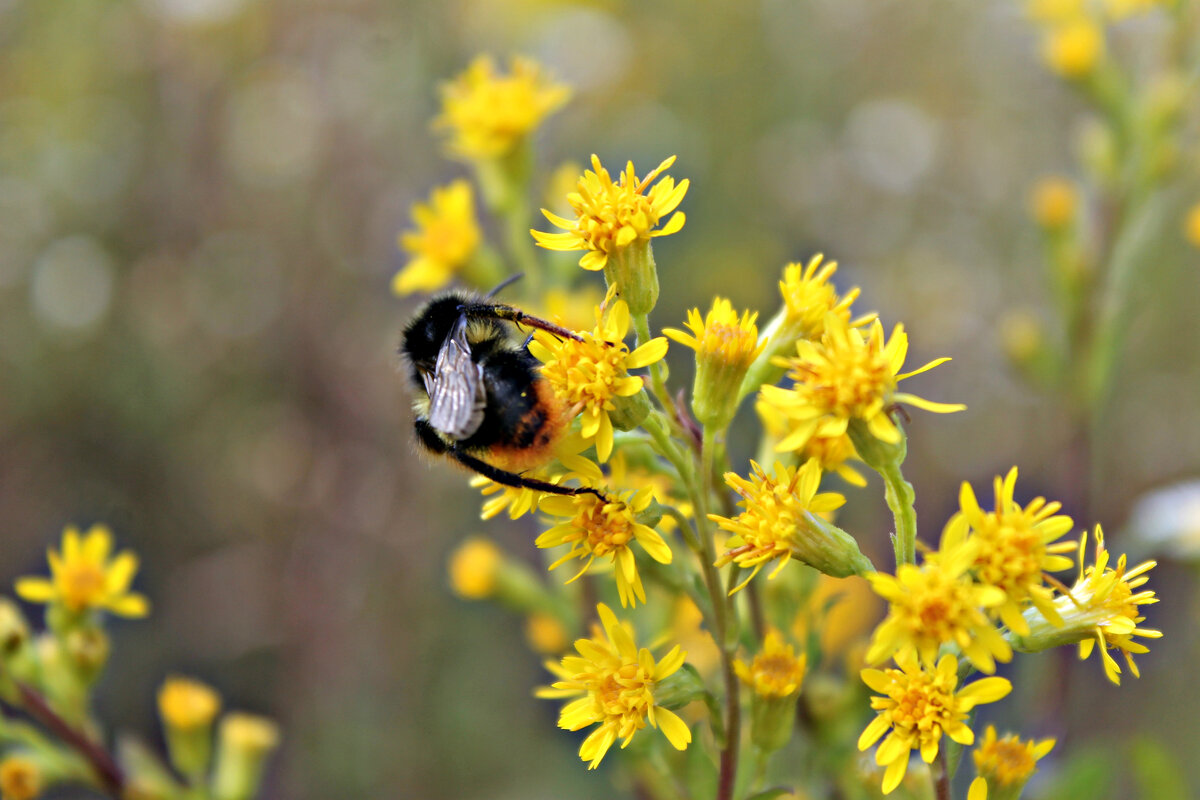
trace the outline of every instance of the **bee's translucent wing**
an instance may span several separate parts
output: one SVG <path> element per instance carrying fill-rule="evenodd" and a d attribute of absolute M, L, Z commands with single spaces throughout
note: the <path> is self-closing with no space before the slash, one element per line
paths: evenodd
<path fill-rule="evenodd" d="M 464 316 L 456 324 L 440 350 L 432 377 L 427 375 L 425 379 L 430 401 L 428 416 L 430 425 L 452 439 L 461 440 L 468 438 L 477 430 L 482 422 L 487 399 L 482 367 L 472 361 L 470 346 L 466 338 L 466 320 Z"/>

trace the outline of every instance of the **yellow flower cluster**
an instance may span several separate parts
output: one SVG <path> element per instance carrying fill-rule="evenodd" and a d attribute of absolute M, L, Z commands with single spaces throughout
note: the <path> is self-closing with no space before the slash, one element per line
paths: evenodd
<path fill-rule="evenodd" d="M 393 278 L 392 289 L 398 295 L 404 295 L 419 291 L 426 292 L 442 288 L 450 282 L 475 253 L 481 241 L 481 233 L 474 211 L 474 194 L 471 184 L 465 180 L 458 180 L 446 186 L 434 189 L 428 203 L 414 205 L 412 214 L 417 230 L 404 233 L 399 238 L 400 248 L 412 255 L 411 261 Z"/>
<path fill-rule="evenodd" d="M 79 614 L 93 610 L 104 610 L 120 616 L 141 617 L 149 614 L 149 601 L 142 595 L 128 590 L 138 569 L 138 558 L 128 549 L 110 560 L 113 544 L 111 532 L 103 525 L 94 525 L 82 537 L 76 528 L 68 526 L 63 535 L 61 551 L 48 550 L 47 555 L 51 572 L 50 579 L 39 577 L 21 577 L 15 584 L 16 594 L 30 602 L 59 604 L 71 614 Z"/>

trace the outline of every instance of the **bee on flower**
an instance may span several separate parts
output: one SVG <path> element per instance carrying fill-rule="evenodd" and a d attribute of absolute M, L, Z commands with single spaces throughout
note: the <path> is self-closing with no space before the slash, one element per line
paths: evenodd
<path fill-rule="evenodd" d="M 561 709 L 559 727 L 573 731 L 600 724 L 581 744 L 579 755 L 593 769 L 597 767 L 614 742 L 620 738 L 622 749 L 648 724 L 661 730 L 675 749 L 683 751 L 692 740 L 691 731 L 678 715 L 661 705 L 656 694 L 662 683 L 683 665 L 686 654 L 676 645 L 657 663 L 647 648 L 637 648 L 631 627 L 619 621 L 607 606 L 599 603 L 597 610 L 603 629 L 595 631 L 591 638 L 576 641 L 577 655 L 567 655 L 559 663 L 547 662 L 546 667 L 560 679 L 549 687 L 538 690 L 536 696 L 549 699 L 575 698 Z"/>
<path fill-rule="evenodd" d="M 597 324 L 593 331 L 581 333 L 579 339 L 563 339 L 543 331 L 536 331 L 529 345 L 529 352 L 543 363 L 541 373 L 568 408 L 578 408 L 581 415 L 580 431 L 585 440 L 594 444 L 600 461 L 607 461 L 612 452 L 614 427 L 611 415 L 621 401 L 643 391 L 643 378 L 627 374 L 630 370 L 642 368 L 661 360 L 667 352 L 667 339 L 659 337 L 644 343 L 631 352 L 624 342 L 630 327 L 630 310 L 624 300 L 612 300 L 612 292 L 604 305 L 596 311 Z"/>

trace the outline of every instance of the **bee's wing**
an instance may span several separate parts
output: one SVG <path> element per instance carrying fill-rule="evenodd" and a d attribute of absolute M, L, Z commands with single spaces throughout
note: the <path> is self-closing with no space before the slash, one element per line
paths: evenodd
<path fill-rule="evenodd" d="M 473 362 L 469 344 L 466 339 L 466 319 L 462 318 L 444 342 L 437 359 L 432 377 L 425 377 L 430 401 L 428 416 L 429 422 L 435 429 L 455 440 L 464 440 L 476 431 L 482 422 L 487 399 L 482 367 Z"/>

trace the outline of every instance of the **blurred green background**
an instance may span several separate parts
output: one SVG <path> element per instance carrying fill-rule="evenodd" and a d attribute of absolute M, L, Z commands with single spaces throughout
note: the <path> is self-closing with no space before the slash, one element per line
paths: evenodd
<path fill-rule="evenodd" d="M 165 673 L 183 670 L 218 686 L 231 704 L 278 717 L 286 733 L 268 792 L 274 798 L 613 798 L 606 775 L 586 774 L 574 751 L 579 739 L 554 728 L 558 706 L 529 696 L 546 675 L 524 644 L 519 619 L 453 598 L 444 579 L 446 554 L 479 524 L 476 497 L 455 470 L 426 464 L 413 449 L 407 396 L 394 353 L 399 328 L 417 304 L 389 293 L 410 205 L 467 168 L 443 159 L 428 125 L 437 110 L 436 88 L 480 52 L 531 54 L 577 91 L 538 139 L 542 170 L 596 153 L 611 167 L 631 157 L 642 171 L 674 152 L 676 178 L 691 177 L 685 230 L 655 245 L 664 289 L 655 325 L 678 325 L 685 309 L 719 294 L 772 315 L 782 264 L 821 252 L 840 262 L 839 287 L 863 286 L 859 305 L 910 329 L 914 364 L 944 354 L 956 360 L 913 384 L 918 395 L 968 404 L 969 412 L 946 417 L 913 413 L 909 465 L 927 541 L 952 511 L 962 479 L 987 494 L 992 475 L 1021 466 L 1021 494 L 1064 498 L 1078 525 L 1103 522 L 1114 551 L 1146 552 L 1122 527 L 1141 492 L 1200 471 L 1200 259 L 1174 234 L 1141 264 L 1133 325 L 1095 461 L 1095 490 L 1085 518 L 1063 410 L 1026 386 L 1006 366 L 999 321 L 1016 307 L 1048 308 L 1037 232 L 1026 214 L 1028 190 L 1040 175 L 1070 171 L 1082 105 L 1039 63 L 1034 32 L 1013 0 L 769 0 L 719 3 L 300 0 L 0 0 L 0 498 L 3 580 L 43 569 L 44 550 L 68 523 L 104 522 L 144 559 L 139 585 L 156 603 L 149 622 L 115 625 L 116 657 L 101 692 L 102 715 L 117 727 L 154 731 L 153 694 Z M 1197 599 L 1190 566 L 1176 560 L 1155 570 L 1149 623 L 1167 634 L 1142 661 L 1143 677 L 1112 688 L 1095 660 L 1071 667 L 1063 686 L 1039 686 L 1037 674 L 1055 655 L 1027 658 L 1024 691 L 1054 694 L 1066 714 L 1052 721 L 997 718 L 1027 734 L 1060 736 L 1058 757 L 1154 735 L 1200 786 L 1200 694 L 1194 688 Z M 851 502 L 843 523 L 881 553 L 890 520 L 875 487 Z M 1125 24 L 1116 43 L 1134 63 L 1153 62 L 1157 19 Z M 534 522 L 488 526 L 512 551 L 531 554 Z M 1130 797 L 1123 782 L 1092 796 Z M 682 359 L 675 380 L 691 380 Z"/>

